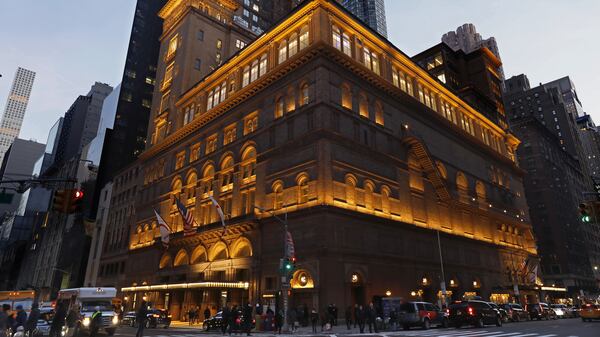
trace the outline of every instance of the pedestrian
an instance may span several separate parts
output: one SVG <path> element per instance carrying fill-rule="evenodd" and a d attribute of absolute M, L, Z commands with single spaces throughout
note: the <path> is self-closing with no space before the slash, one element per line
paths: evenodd
<path fill-rule="evenodd" d="M 52 320 L 51 326 L 49 334 L 49 337 L 61 337 L 62 329 L 65 323 L 66 316 L 67 312 L 66 313 L 67 308 L 65 306 L 63 302 L 59 302 L 57 306 L 56 312 Z"/>
<path fill-rule="evenodd" d="M 284 315 L 282 310 L 280 309 L 275 316 L 275 329 L 278 334 L 281 334 L 281 332 L 283 325 Z"/>
<path fill-rule="evenodd" d="M 40 317 L 40 313 L 39 306 L 37 302 L 33 302 L 31 310 L 30 313 L 25 324 L 25 332 L 26 336 L 33 337 L 34 332 L 37 327 L 37 322 Z"/>
<path fill-rule="evenodd" d="M 354 306 L 354 312 L 353 310 L 354 320 L 354 328 L 357 328 L 358 318 L 358 312 L 359 306 L 357 302 Z"/>
<path fill-rule="evenodd" d="M 234 305 L 229 316 L 228 333 L 230 336 L 232 331 L 236 331 L 239 330 L 239 313 L 237 305 Z"/>
<path fill-rule="evenodd" d="M 345 314 L 345 318 L 347 329 L 347 330 L 351 330 L 352 320 L 352 306 L 348 306 L 346 309 Z"/>
<path fill-rule="evenodd" d="M 90 328 L 90 337 L 96 337 L 99 330 L 102 325 L 102 313 L 99 306 L 96 306 L 94 312 L 91 317 Z"/>
<path fill-rule="evenodd" d="M 208 320 L 210 318 L 211 314 L 211 312 L 208 306 L 207 306 L 205 310 L 204 311 L 204 320 Z"/>
<path fill-rule="evenodd" d="M 294 333 L 296 329 L 296 325 L 295 323 L 297 319 L 297 315 L 296 311 L 292 306 L 288 311 L 288 324 L 291 328 L 291 332 Z"/>
<path fill-rule="evenodd" d="M 222 310 L 222 318 L 221 331 L 223 335 L 225 335 L 227 331 L 227 329 L 229 322 L 229 317 L 231 314 L 229 309 L 227 305 L 225 305 Z"/>
<path fill-rule="evenodd" d="M 304 327 L 308 326 L 309 322 L 309 312 L 308 307 L 306 303 L 304 303 L 302 309 L 302 315 L 303 319 L 302 320 L 302 324 Z"/>
<path fill-rule="evenodd" d="M 17 305 L 16 308 L 17 312 L 16 313 L 15 320 L 13 328 L 13 331 L 17 331 L 18 327 L 23 327 L 24 329 L 27 319 L 27 313 L 23 310 L 23 306 L 21 305 Z"/>
<path fill-rule="evenodd" d="M 194 313 L 195 315 L 194 309 L 191 305 L 187 313 L 188 315 L 188 325 L 191 326 L 193 325 L 194 319 Z"/>
<path fill-rule="evenodd" d="M 3 304 L 0 311 L 0 337 L 6 337 L 6 332 L 8 328 L 8 312 L 10 309 L 10 305 L 6 304 Z"/>
<path fill-rule="evenodd" d="M 338 324 L 338 309 L 335 303 L 333 303 L 332 306 L 332 311 L 333 325 L 337 326 Z"/>
<path fill-rule="evenodd" d="M 253 315 L 253 307 L 249 302 L 244 309 L 243 314 L 244 326 L 247 336 L 251 335 Z"/>
<path fill-rule="evenodd" d="M 357 310 L 357 319 L 359 327 L 360 333 L 364 333 L 365 323 L 365 310 L 363 306 L 361 305 L 360 304 Z"/>
<path fill-rule="evenodd" d="M 79 319 L 79 307 L 74 305 L 72 309 L 68 311 L 65 322 L 68 329 L 70 330 L 75 328 L 77 323 Z"/>
<path fill-rule="evenodd" d="M 142 301 L 141 305 L 140 306 L 136 315 L 136 319 L 138 326 L 136 334 L 136 337 L 143 337 L 143 334 L 145 325 L 147 318 L 148 310 L 146 301 Z"/>
<path fill-rule="evenodd" d="M 377 316 L 377 314 L 373 303 L 371 302 L 368 309 L 367 310 L 367 321 L 369 328 L 369 333 L 373 333 L 373 329 L 375 333 L 378 333 L 378 329 L 376 320 Z"/>
<path fill-rule="evenodd" d="M 201 323 L 201 319 L 200 316 L 201 310 L 200 306 L 196 306 L 196 308 L 194 312 L 195 320 L 195 324 L 199 324 Z M 209 317 L 210 319 L 210 316 Z"/>
<path fill-rule="evenodd" d="M 319 317 L 319 315 L 316 309 L 313 307 L 311 311 L 310 318 L 312 327 L 312 331 L 313 333 L 317 333 L 317 325 Z"/>
<path fill-rule="evenodd" d="M 397 330 L 397 324 L 398 316 L 395 308 L 393 308 L 390 312 L 390 317 L 389 321 L 391 330 Z"/>

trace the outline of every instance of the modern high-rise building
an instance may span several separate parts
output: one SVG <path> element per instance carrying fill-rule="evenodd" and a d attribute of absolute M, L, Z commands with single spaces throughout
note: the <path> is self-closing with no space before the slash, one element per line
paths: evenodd
<path fill-rule="evenodd" d="M 18 66 L 8 97 L 4 112 L 0 124 L 0 162 L 1 162 L 7 150 L 12 143 L 19 135 L 35 78 L 35 72 L 19 67 Z"/>
<path fill-rule="evenodd" d="M 454 31 L 450 31 L 442 36 L 442 41 L 452 48 L 454 50 L 461 50 L 467 53 L 469 53 L 484 47 L 488 48 L 500 61 L 501 59 L 499 50 L 495 37 L 490 37 L 484 40 L 479 32 L 478 34 L 475 25 L 468 23 L 460 26 Z M 500 73 L 502 81 L 505 79 L 503 68 L 500 66 Z"/>
<path fill-rule="evenodd" d="M 387 38 L 387 31 L 386 16 L 384 0 L 338 0 L 344 7 L 359 18 L 368 26 L 383 36 Z"/>
<path fill-rule="evenodd" d="M 574 119 L 585 116 L 586 115 L 583 109 L 581 102 L 578 97 L 575 85 L 568 75 L 564 77 L 544 84 L 545 87 L 552 87 L 556 88 L 560 92 L 562 96 L 563 102 L 568 113 L 571 114 Z"/>
<path fill-rule="evenodd" d="M 518 75 L 506 80 L 505 103 L 511 131 L 522 141 L 517 151 L 520 167 L 528 173 L 524 178 L 526 195 L 533 227 L 537 238 L 544 283 L 567 288 L 569 296 L 576 296 L 580 290 L 593 291 L 597 288 L 593 273 L 592 262 L 597 260 L 600 238 L 596 223 L 586 223 L 581 221 L 579 214 L 579 204 L 586 199 L 584 193 L 592 188 L 588 183 L 586 162 L 581 161 L 583 148 L 577 131 L 572 124 L 572 117 L 563 102 L 562 94 L 557 87 L 541 85 L 531 88 L 526 75 Z"/>
<path fill-rule="evenodd" d="M 138 306 L 144 296 L 157 307 L 167 307 L 175 321 L 185 316 L 183 307 L 218 307 L 260 302 L 273 308 L 283 283 L 278 265 L 284 250 L 284 228 L 274 215 L 288 214 L 288 229 L 294 240 L 299 269 L 287 276 L 291 287 L 290 306 L 324 307 L 329 302 L 343 307 L 367 303 L 390 292 L 395 296 L 436 301 L 478 296 L 536 301 L 535 274 L 514 266 L 536 265 L 536 250 L 525 202 L 521 170 L 517 167 L 514 153 L 518 140 L 480 113 L 333 0 L 306 0 L 276 25 L 192 85 L 187 80 L 198 56 L 214 54 L 218 45 L 224 50 L 242 36 L 228 24 L 234 9 L 230 0 L 218 0 L 218 10 L 204 10 L 204 1 L 170 0 L 160 12 L 164 22 L 161 51 L 169 51 L 159 62 L 147 149 L 114 179 L 96 286 L 113 285 L 129 298 L 126 310 Z M 168 250 L 156 248 L 161 247 L 158 221 L 154 208 L 172 228 Z M 193 230 L 184 232 L 183 222 L 175 204 L 177 199 L 190 210 L 194 220 Z M 448 294 L 441 298 L 440 280 L 444 280 L 439 263 L 438 232 L 444 257 Z M 206 42 L 196 48 L 189 36 L 202 29 Z M 224 229 L 210 198 L 217 200 L 226 216 Z M 513 293 L 515 284 L 523 286 L 520 294 Z"/>

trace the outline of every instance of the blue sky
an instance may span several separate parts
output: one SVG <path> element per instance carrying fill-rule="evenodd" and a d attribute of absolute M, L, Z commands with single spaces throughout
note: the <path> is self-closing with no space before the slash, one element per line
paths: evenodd
<path fill-rule="evenodd" d="M 596 17 L 600 11 L 600 2 L 595 0 L 508 0 L 502 1 L 482 0 L 386 0 L 389 39 L 409 55 L 413 55 L 439 42 L 442 34 L 464 23 L 474 23 L 483 37 L 495 36 L 498 42 L 506 77 L 526 72 L 532 85 L 570 75 L 574 81 L 584 108 L 600 125 L 600 95 L 594 93 L 598 89 L 597 80 L 600 76 L 599 45 L 600 21 Z M 86 93 L 95 80 L 115 86 L 121 78 L 135 4 L 135 0 L 112 0 L 92 1 L 70 0 L 22 0 L 16 1 L 0 0 L 0 82 L 0 108 L 3 109 L 16 67 L 20 66 L 36 71 L 37 75 L 20 138 L 46 141 L 47 133 L 54 121 L 65 112 L 78 95 Z"/>

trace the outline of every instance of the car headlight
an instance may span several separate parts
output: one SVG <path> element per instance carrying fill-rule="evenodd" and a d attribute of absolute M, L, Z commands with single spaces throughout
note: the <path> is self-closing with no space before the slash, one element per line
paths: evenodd
<path fill-rule="evenodd" d="M 82 322 L 83 326 L 88 327 L 90 325 L 91 321 L 89 317 L 85 317 Z"/>
<path fill-rule="evenodd" d="M 118 316 L 113 316 L 112 320 L 112 324 L 117 325 L 119 323 L 119 319 Z"/>

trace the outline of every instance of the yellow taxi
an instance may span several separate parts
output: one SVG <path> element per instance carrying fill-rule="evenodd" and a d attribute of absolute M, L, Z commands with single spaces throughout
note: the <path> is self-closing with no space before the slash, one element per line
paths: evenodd
<path fill-rule="evenodd" d="M 586 322 L 587 321 L 591 321 L 595 319 L 600 319 L 600 305 L 592 304 L 586 304 L 584 305 L 583 305 L 580 311 L 580 316 L 582 320 L 582 321 Z"/>

